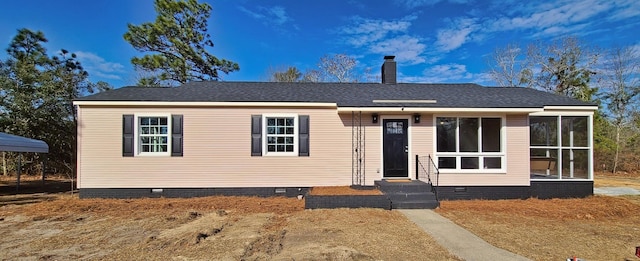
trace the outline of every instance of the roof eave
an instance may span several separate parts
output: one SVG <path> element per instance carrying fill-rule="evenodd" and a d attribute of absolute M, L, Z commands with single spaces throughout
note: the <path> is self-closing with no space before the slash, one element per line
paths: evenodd
<path fill-rule="evenodd" d="M 473 112 L 484 113 L 531 113 L 540 112 L 544 111 L 543 108 L 481 108 L 459 107 L 338 107 L 338 113 L 345 112 L 374 112 L 378 113 L 391 112 L 418 112 L 441 113 L 452 113 L 463 112 L 468 113 L 471 109 Z"/>
<path fill-rule="evenodd" d="M 574 111 L 593 111 L 598 110 L 598 106 L 594 105 L 585 105 L 581 106 L 571 105 L 568 105 L 564 106 L 544 106 L 544 110 L 546 111 L 551 110 L 555 110 Z"/>
<path fill-rule="evenodd" d="M 72 103 L 77 106 L 120 106 L 143 107 L 155 106 L 178 107 L 326 107 L 337 108 L 337 103 L 309 102 L 202 102 L 180 101 L 95 101 L 79 100 Z"/>

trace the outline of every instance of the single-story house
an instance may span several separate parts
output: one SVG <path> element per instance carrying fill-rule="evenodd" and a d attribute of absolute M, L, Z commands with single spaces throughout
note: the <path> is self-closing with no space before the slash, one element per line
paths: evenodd
<path fill-rule="evenodd" d="M 382 67 L 382 83 L 289 83 L 267 82 L 192 82 L 175 88 L 157 87 L 124 87 L 77 99 L 74 103 L 78 110 L 78 186 L 81 197 L 125 197 L 231 195 L 296 195 L 314 186 L 373 186 L 375 181 L 397 179 L 423 180 L 437 186 L 440 199 L 473 198 L 584 197 L 593 194 L 593 115 L 597 105 L 529 88 L 509 87 L 485 87 L 474 84 L 427 84 L 397 83 L 394 56 L 387 56 Z"/>

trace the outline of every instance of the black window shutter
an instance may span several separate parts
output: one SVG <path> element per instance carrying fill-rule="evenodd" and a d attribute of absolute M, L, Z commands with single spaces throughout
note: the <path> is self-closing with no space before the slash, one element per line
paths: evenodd
<path fill-rule="evenodd" d="M 134 115 L 123 115 L 123 147 L 122 156 L 125 157 L 133 157 L 134 155 Z"/>
<path fill-rule="evenodd" d="M 300 115 L 299 118 L 299 131 L 298 135 L 299 145 L 298 149 L 299 151 L 299 156 L 309 156 L 309 116 L 307 115 Z"/>
<path fill-rule="evenodd" d="M 183 156 L 183 115 L 172 115 L 172 126 L 171 130 L 172 134 L 171 143 L 171 156 L 176 156 L 180 157 Z"/>
<path fill-rule="evenodd" d="M 251 118 L 251 156 L 262 156 L 262 125 L 261 120 L 262 122 L 262 115 L 252 115 Z"/>

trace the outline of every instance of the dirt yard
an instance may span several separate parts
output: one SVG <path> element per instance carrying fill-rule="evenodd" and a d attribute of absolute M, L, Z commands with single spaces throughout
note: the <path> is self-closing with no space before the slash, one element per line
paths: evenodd
<path fill-rule="evenodd" d="M 469 230 L 494 245 L 535 260 L 565 260 L 569 257 L 575 256 L 588 260 L 639 260 L 634 255 L 636 246 L 640 245 L 640 196 L 611 197 L 605 196 L 594 196 L 586 199 L 562 199 L 540 200 L 536 199 L 487 201 L 483 200 L 461 201 L 443 201 L 437 212 Z"/>
<path fill-rule="evenodd" d="M 623 173 L 619 174 L 603 173 L 596 173 L 594 181 L 594 187 L 628 187 L 638 189 L 640 189 L 640 173 Z"/>
<path fill-rule="evenodd" d="M 1 260 L 236 260 L 457 260 L 425 233 L 399 213 L 394 211 L 371 209 L 305 210 L 304 201 L 290 198 L 216 197 L 184 199 L 81 200 L 69 195 L 61 196 L 36 194 L 31 197 L 45 196 L 42 202 L 18 204 L 9 203 L 0 207 L 0 250 Z M 11 202 L 8 198 L 17 196 L 0 196 L 4 202 Z"/>

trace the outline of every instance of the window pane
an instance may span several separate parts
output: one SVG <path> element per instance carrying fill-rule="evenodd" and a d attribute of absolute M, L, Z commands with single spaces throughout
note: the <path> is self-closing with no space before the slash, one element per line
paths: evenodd
<path fill-rule="evenodd" d="M 159 118 L 160 120 L 160 125 L 167 125 L 167 118 L 165 117 Z"/>
<path fill-rule="evenodd" d="M 485 157 L 484 160 L 484 168 L 487 169 L 500 169 L 501 167 L 501 157 Z"/>
<path fill-rule="evenodd" d="M 500 152 L 501 148 L 501 139 L 500 135 L 501 123 L 501 118 L 482 118 L 482 152 Z"/>
<path fill-rule="evenodd" d="M 159 147 L 160 149 L 159 153 L 160 152 L 167 152 L 167 145 L 162 145 Z"/>
<path fill-rule="evenodd" d="M 266 122 L 267 126 L 266 134 L 267 152 L 294 152 L 295 117 L 273 117 L 271 118 L 266 118 Z"/>
<path fill-rule="evenodd" d="M 477 118 L 460 118 L 459 126 L 460 130 L 459 132 L 460 138 L 459 136 L 460 146 L 460 152 L 478 152 L 478 131 L 479 123 Z"/>
<path fill-rule="evenodd" d="M 562 149 L 562 178 L 579 178 L 588 179 L 588 150 L 576 149 Z M 571 169 L 573 166 L 573 172 Z"/>
<path fill-rule="evenodd" d="M 145 144 L 149 143 L 150 139 L 149 137 L 141 137 L 141 143 Z"/>
<path fill-rule="evenodd" d="M 456 118 L 450 117 L 437 117 L 437 152 L 456 152 L 456 134 L 457 122 Z M 455 168 L 455 157 L 453 161 L 454 165 L 453 168 Z"/>
<path fill-rule="evenodd" d="M 557 127 L 557 116 L 545 116 L 543 117 L 530 117 L 530 146 L 558 146 Z"/>
<path fill-rule="evenodd" d="M 478 169 L 479 167 L 479 161 L 478 157 L 461 157 L 461 169 Z"/>
<path fill-rule="evenodd" d="M 441 169 L 455 169 L 456 167 L 456 158 L 454 157 L 439 157 L 438 160 L 438 168 Z"/>
<path fill-rule="evenodd" d="M 168 134 L 168 127 L 160 127 L 160 134 Z"/>
<path fill-rule="evenodd" d="M 544 175 L 542 176 L 551 175 L 557 175 L 558 173 L 557 165 L 558 165 L 558 149 L 530 149 L 530 170 L 532 175 Z"/>
<path fill-rule="evenodd" d="M 386 134 L 403 134 L 403 122 L 387 122 L 386 125 Z"/>
<path fill-rule="evenodd" d="M 152 125 L 157 125 L 158 123 L 158 118 L 154 117 L 149 119 L 149 124 Z"/>
<path fill-rule="evenodd" d="M 142 152 L 150 152 L 150 145 L 143 145 L 142 148 Z"/>
<path fill-rule="evenodd" d="M 587 127 L 588 117 L 584 116 L 573 116 L 571 117 L 567 116 L 562 116 L 562 146 L 569 147 L 567 146 L 580 147 L 584 147 L 588 146 L 587 142 L 588 138 L 587 131 Z M 570 143 L 573 139 L 573 144 Z"/>

